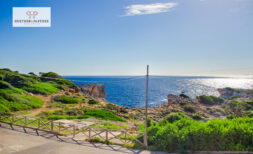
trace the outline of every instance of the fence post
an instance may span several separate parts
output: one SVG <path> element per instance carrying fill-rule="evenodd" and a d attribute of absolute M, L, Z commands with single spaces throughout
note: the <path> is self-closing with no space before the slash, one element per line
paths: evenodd
<path fill-rule="evenodd" d="M 75 136 L 75 125 L 73 125 L 73 139 Z"/>
<path fill-rule="evenodd" d="M 89 127 L 88 131 L 89 129 L 89 137 L 88 135 L 90 141 L 91 136 L 91 128 Z"/>
<path fill-rule="evenodd" d="M 58 130 L 59 135 L 60 134 L 61 124 L 59 121 Z"/>
<path fill-rule="evenodd" d="M 125 136 L 124 135 L 125 138 L 125 144 L 127 139 L 127 134 L 126 129 L 124 134 Z"/>
<path fill-rule="evenodd" d="M 51 121 L 51 130 L 53 133 L 53 125 L 54 127 L 53 121 Z"/>
<path fill-rule="evenodd" d="M 38 130 L 40 127 L 40 119 L 38 119 Z"/>
<path fill-rule="evenodd" d="M 106 140 L 108 140 L 108 129 L 106 129 Z"/>
<path fill-rule="evenodd" d="M 14 124 L 14 118 L 15 118 L 13 113 L 12 115 L 12 122 L 10 123 Z"/>
<path fill-rule="evenodd" d="M 25 121 L 25 126 L 27 126 L 27 117 L 26 116 L 24 117 Z"/>

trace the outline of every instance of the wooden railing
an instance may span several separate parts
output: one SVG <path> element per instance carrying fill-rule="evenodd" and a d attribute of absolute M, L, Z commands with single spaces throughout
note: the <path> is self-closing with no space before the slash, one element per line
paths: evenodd
<path fill-rule="evenodd" d="M 121 130 L 103 129 L 95 128 L 88 126 L 82 127 L 80 128 L 73 124 L 74 125 L 67 125 L 61 122 L 45 120 L 46 119 L 37 118 L 37 119 L 25 116 L 18 116 L 14 114 L 6 114 L 0 113 L 0 123 L 4 123 L 10 125 L 11 128 L 14 129 L 13 126 L 17 126 L 22 127 L 25 132 L 27 132 L 26 128 L 35 130 L 35 131 L 39 136 L 39 131 L 41 131 L 58 136 L 61 136 L 66 138 L 70 138 L 81 141 L 81 142 L 86 141 L 92 141 L 92 139 L 100 139 L 101 141 L 105 141 L 109 142 L 110 141 L 116 144 L 120 144 L 131 143 L 135 142 L 143 146 L 145 145 L 137 138 L 143 137 L 143 133 L 138 132 L 134 131 L 125 130 Z"/>

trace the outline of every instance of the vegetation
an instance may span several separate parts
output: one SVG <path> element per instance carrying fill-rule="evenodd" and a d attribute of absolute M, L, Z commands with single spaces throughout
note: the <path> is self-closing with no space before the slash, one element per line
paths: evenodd
<path fill-rule="evenodd" d="M 1 110 L 4 111 L 8 112 L 11 111 L 17 111 L 30 109 L 34 108 L 38 108 L 42 106 L 43 102 L 41 99 L 34 96 L 30 96 L 25 94 L 17 89 L 13 88 L 13 89 L 8 88 L 6 89 L 0 89 L 0 98 Z"/>
<path fill-rule="evenodd" d="M 0 69 L 0 110 L 5 112 L 25 110 L 30 109 L 37 108 L 41 107 L 43 103 L 42 100 L 34 96 L 30 96 L 32 95 L 27 93 L 31 93 L 36 94 L 48 95 L 59 92 L 59 90 L 65 89 L 68 87 L 73 87 L 73 83 L 61 77 L 57 74 L 52 72 L 46 73 L 42 73 L 38 76 L 32 72 L 31 72 L 27 74 L 22 74 L 16 71 L 13 71 L 7 68 L 3 68 L 5 69 Z M 48 80 L 43 80 L 44 77 L 47 77 L 54 78 L 54 80 L 50 79 L 50 81 Z"/>
<path fill-rule="evenodd" d="M 185 105 L 184 107 L 184 111 L 193 113 L 196 112 L 195 107 L 191 105 L 187 104 L 189 105 Z"/>
<path fill-rule="evenodd" d="M 105 110 L 95 109 L 78 109 L 74 108 L 72 109 L 66 109 L 49 112 L 43 112 L 38 115 L 39 116 L 43 118 L 46 118 L 50 120 L 68 119 L 79 119 L 94 118 L 108 120 L 115 121 L 119 121 L 126 122 L 126 120 L 122 118 L 121 118 L 113 113 Z"/>
<path fill-rule="evenodd" d="M 24 87 L 23 89 L 30 92 L 37 94 L 42 94 L 47 95 L 59 92 L 59 90 L 53 85 L 49 83 L 36 83 L 34 84 L 33 84 L 28 87 Z"/>
<path fill-rule="evenodd" d="M 92 127 L 98 128 L 109 129 L 116 130 L 120 129 L 124 129 L 128 127 L 127 125 L 120 125 L 108 122 L 104 122 L 104 123 L 92 125 Z"/>
<path fill-rule="evenodd" d="M 190 98 L 190 97 L 183 93 L 182 93 L 178 96 L 185 98 Z"/>
<path fill-rule="evenodd" d="M 225 110 L 228 116 L 228 118 L 240 117 L 247 116 L 251 116 L 251 112 L 253 109 L 253 107 L 248 103 L 242 102 L 235 100 L 228 102 L 227 106 Z"/>
<path fill-rule="evenodd" d="M 183 152 L 187 150 L 200 151 L 253 151 L 253 118 L 247 118 L 249 117 L 231 119 L 217 120 L 211 120 L 207 122 L 195 121 L 179 112 L 175 114 L 169 115 L 166 119 L 160 122 L 154 123 L 148 129 L 148 141 L 151 148 L 155 150 L 160 150 L 172 152 Z"/>
<path fill-rule="evenodd" d="M 220 104 L 224 103 L 225 100 L 224 99 L 220 97 L 212 96 L 201 95 L 201 96 L 196 97 L 199 99 L 200 103 L 205 104 L 211 105 Z"/>
<path fill-rule="evenodd" d="M 65 104 L 76 104 L 81 101 L 81 99 L 76 97 L 72 97 L 63 95 L 60 96 L 55 98 L 54 100 L 58 102 L 61 102 Z"/>
<path fill-rule="evenodd" d="M 88 104 L 93 105 L 101 103 L 100 102 L 96 100 L 92 99 L 91 98 L 88 102 Z"/>

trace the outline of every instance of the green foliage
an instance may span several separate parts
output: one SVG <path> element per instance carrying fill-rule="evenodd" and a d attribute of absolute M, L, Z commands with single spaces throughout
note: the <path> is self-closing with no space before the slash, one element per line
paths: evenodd
<path fill-rule="evenodd" d="M 150 127 L 148 129 L 148 142 L 151 149 L 158 150 L 173 152 L 184 152 L 189 150 L 194 151 L 253 151 L 253 118 L 247 118 L 249 117 L 241 118 L 230 119 L 220 120 L 211 120 L 207 122 L 195 121 L 187 117 L 182 117 L 181 119 L 173 122 L 161 122 L 155 123 Z"/>
<path fill-rule="evenodd" d="M 10 113 L 10 111 L 7 107 L 2 104 L 0 104 L 0 113 Z M 1 98 L 0 100 L 1 102 Z"/>
<path fill-rule="evenodd" d="M 184 107 L 184 111 L 193 113 L 196 112 L 195 109 L 195 107 L 191 105 L 185 105 Z"/>
<path fill-rule="evenodd" d="M 7 108 L 11 111 L 17 111 L 30 109 L 34 108 L 38 108 L 42 106 L 43 102 L 42 100 L 38 98 L 33 96 L 29 96 L 22 93 L 18 93 L 15 88 L 13 89 L 0 89 L 0 104 L 1 104 Z"/>
<path fill-rule="evenodd" d="M 249 113 L 245 111 L 253 110 L 253 107 L 249 104 L 244 102 L 236 101 L 238 100 L 234 100 L 229 102 L 228 102 L 227 106 L 225 110 L 228 115 L 229 118 L 240 117 L 247 116 L 247 113 Z"/>
<path fill-rule="evenodd" d="M 2 74 L 0 74 L 0 80 L 4 80 L 4 75 Z"/>
<path fill-rule="evenodd" d="M 182 93 L 178 96 L 185 98 L 190 98 L 190 97 L 183 93 Z"/>
<path fill-rule="evenodd" d="M 23 89 L 30 92 L 37 94 L 42 94 L 47 95 L 59 92 L 59 91 L 56 87 L 49 83 L 45 83 L 39 82 L 40 83 L 36 83 L 31 85 L 27 87 L 24 87 Z"/>
<path fill-rule="evenodd" d="M 13 88 L 12 85 L 7 82 L 3 81 L 0 81 L 0 89 Z"/>
<path fill-rule="evenodd" d="M 196 97 L 199 99 L 200 103 L 205 104 L 212 105 L 224 103 L 225 100 L 224 99 L 220 97 L 212 96 L 201 95 L 201 96 Z"/>
<path fill-rule="evenodd" d="M 88 102 L 88 104 L 93 105 L 101 103 L 100 102 L 96 100 L 92 99 L 91 98 Z"/>
<path fill-rule="evenodd" d="M 39 73 L 41 77 L 50 78 L 60 78 L 60 75 L 56 74 L 58 73 L 50 72 L 46 73 L 42 72 L 39 72 Z"/>
<path fill-rule="evenodd" d="M 204 118 L 198 113 L 194 114 L 193 114 L 192 118 L 193 116 L 193 119 L 198 120 L 200 120 Z"/>
<path fill-rule="evenodd" d="M 58 102 L 61 102 L 65 104 L 78 104 L 76 103 L 80 102 L 80 98 L 73 97 L 62 95 L 60 96 L 55 98 L 54 100 Z"/>
<path fill-rule="evenodd" d="M 71 108 L 73 109 L 56 110 L 58 111 L 48 112 L 43 112 L 38 115 L 39 116 L 43 118 L 46 118 L 51 120 L 66 119 L 78 119 L 95 118 L 108 120 L 115 121 L 119 121 L 126 122 L 126 120 L 118 116 L 111 112 L 105 110 L 93 109 L 81 109 Z"/>
<path fill-rule="evenodd" d="M 82 116 L 78 119 L 82 118 L 80 119 L 84 118 L 91 117 L 102 119 L 116 121 L 120 121 L 125 122 L 127 121 L 123 119 L 111 112 L 105 110 L 93 109 L 86 109 L 85 112 L 84 116 Z"/>

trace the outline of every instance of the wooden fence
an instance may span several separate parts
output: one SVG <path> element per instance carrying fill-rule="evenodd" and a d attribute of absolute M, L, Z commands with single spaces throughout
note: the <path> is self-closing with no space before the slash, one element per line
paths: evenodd
<path fill-rule="evenodd" d="M 25 132 L 27 132 L 25 128 L 34 129 L 38 136 L 39 135 L 39 131 L 41 131 L 58 136 L 62 136 L 64 138 L 70 138 L 81 141 L 81 142 L 86 141 L 94 141 L 94 139 L 98 139 L 106 143 L 110 142 L 110 141 L 116 144 L 124 144 L 128 143 L 129 144 L 134 142 L 144 146 L 144 145 L 138 138 L 142 138 L 144 134 L 139 132 L 126 130 L 120 130 L 104 129 L 94 128 L 89 126 L 81 127 L 81 128 L 73 124 L 74 125 L 67 125 L 61 122 L 45 120 L 40 118 L 36 119 L 30 117 L 24 116 L 17 116 L 13 114 L 6 114 L 0 113 L 0 122 L 3 123 L 10 125 L 11 128 L 14 129 L 13 126 L 17 126 L 22 127 Z"/>

